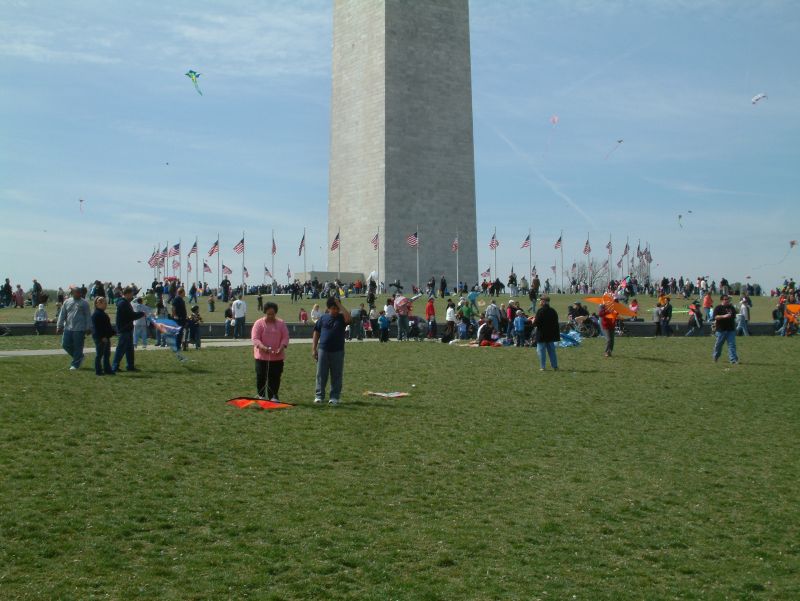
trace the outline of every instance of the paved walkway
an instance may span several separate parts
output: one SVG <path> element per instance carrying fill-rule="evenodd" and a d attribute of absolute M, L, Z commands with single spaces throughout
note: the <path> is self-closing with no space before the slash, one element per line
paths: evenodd
<path fill-rule="evenodd" d="M 44 356 L 48 356 L 65 355 L 65 351 L 59 347 L 58 349 L 18 350 L 0 350 L 0 358 L 13 357 Z M 202 342 L 203 348 L 218 348 L 241 347 L 247 347 L 251 346 L 251 340 L 205 340 Z M 147 348 L 137 348 L 136 352 L 165 351 L 169 351 L 169 348 L 158 347 L 149 344 Z M 313 341 L 310 339 L 291 339 L 290 345 L 303 344 L 309 344 Z M 84 350 L 84 354 L 93 354 L 95 351 L 93 344 L 87 344 Z M 366 339 L 361 342 L 377 342 L 377 339 Z M 114 351 L 116 347 L 112 347 L 112 352 Z"/>

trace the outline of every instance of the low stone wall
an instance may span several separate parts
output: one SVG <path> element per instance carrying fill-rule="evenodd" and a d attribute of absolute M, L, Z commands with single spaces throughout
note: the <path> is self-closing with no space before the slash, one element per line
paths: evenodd
<path fill-rule="evenodd" d="M 656 325 L 651 322 L 624 322 L 625 336 L 636 337 L 654 337 L 656 332 Z M 312 337 L 313 328 L 312 324 L 286 323 L 291 338 L 308 339 Z M 224 324 L 220 323 L 202 324 L 201 334 L 204 339 L 224 339 Z M 8 329 L 11 335 L 32 335 L 36 334 L 33 324 L 0 324 L 0 330 L 4 327 Z M 749 324 L 750 334 L 756 336 L 770 336 L 775 334 L 774 323 L 753 323 Z M 685 336 L 687 329 L 686 323 L 672 323 L 673 335 L 680 336 Z M 701 331 L 693 333 L 696 336 L 707 336 L 711 335 L 710 325 L 705 324 Z M 56 331 L 55 324 L 48 324 L 45 330 L 44 335 L 55 335 Z M 245 324 L 245 337 L 249 338 L 252 324 Z M 395 337 L 397 328 L 393 325 L 390 329 L 390 336 Z M 443 332 L 443 324 L 439 323 L 439 330 Z"/>

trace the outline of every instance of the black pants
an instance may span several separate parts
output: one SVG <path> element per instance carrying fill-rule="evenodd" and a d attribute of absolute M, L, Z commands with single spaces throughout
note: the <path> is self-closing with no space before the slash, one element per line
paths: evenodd
<path fill-rule="evenodd" d="M 613 351 L 614 347 L 615 333 L 615 328 L 611 327 L 610 329 L 603 329 L 603 334 L 604 332 L 606 338 L 606 342 L 605 353 L 610 355 Z"/>
<path fill-rule="evenodd" d="M 267 361 L 256 359 L 255 364 L 257 384 L 257 394 L 268 399 L 278 398 L 278 395 L 284 363 L 283 361 Z"/>

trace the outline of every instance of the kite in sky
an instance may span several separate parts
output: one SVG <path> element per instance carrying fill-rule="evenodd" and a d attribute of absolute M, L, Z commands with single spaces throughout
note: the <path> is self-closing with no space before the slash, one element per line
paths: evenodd
<path fill-rule="evenodd" d="M 202 92 L 199 87 L 198 82 L 198 77 L 202 74 L 190 69 L 185 75 L 190 78 L 197 92 L 202 96 Z"/>
<path fill-rule="evenodd" d="M 618 139 L 616 142 L 615 146 L 612 147 L 608 152 L 605 157 L 606 161 L 612 153 L 613 154 L 619 147 L 624 141 L 623 139 Z"/>
<path fill-rule="evenodd" d="M 751 99 L 751 104 L 755 105 L 760 101 L 764 99 L 767 99 L 768 97 L 766 93 L 759 93 Z"/>
<path fill-rule="evenodd" d="M 789 240 L 789 247 L 783 257 L 778 261 L 774 263 L 767 263 L 754 268 L 755 269 L 759 269 L 766 266 L 778 265 L 784 262 L 794 248 L 798 246 L 798 240 Z"/>
<path fill-rule="evenodd" d="M 554 127 L 558 124 L 559 120 L 560 120 L 558 115 L 555 114 L 551 116 L 549 120 L 550 122 L 553 126 Z"/>
<path fill-rule="evenodd" d="M 553 132 L 558 124 L 560 119 L 558 115 L 554 114 L 548 119 L 552 126 L 547 138 L 546 147 L 544 154 L 548 154 L 550 146 L 553 134 Z"/>
<path fill-rule="evenodd" d="M 85 202 L 84 199 L 79 199 L 79 204 L 80 212 L 83 213 L 83 203 Z"/>
<path fill-rule="evenodd" d="M 678 223 L 681 229 L 683 229 L 682 220 L 683 216 L 684 215 L 680 214 L 678 216 Z"/>

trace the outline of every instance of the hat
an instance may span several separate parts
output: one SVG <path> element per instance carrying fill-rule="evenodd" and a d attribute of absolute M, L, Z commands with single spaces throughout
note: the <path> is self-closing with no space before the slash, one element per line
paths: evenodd
<path fill-rule="evenodd" d="M 523 311 L 521 310 L 517 310 L 516 313 L 517 316 L 519 316 L 523 315 Z"/>

